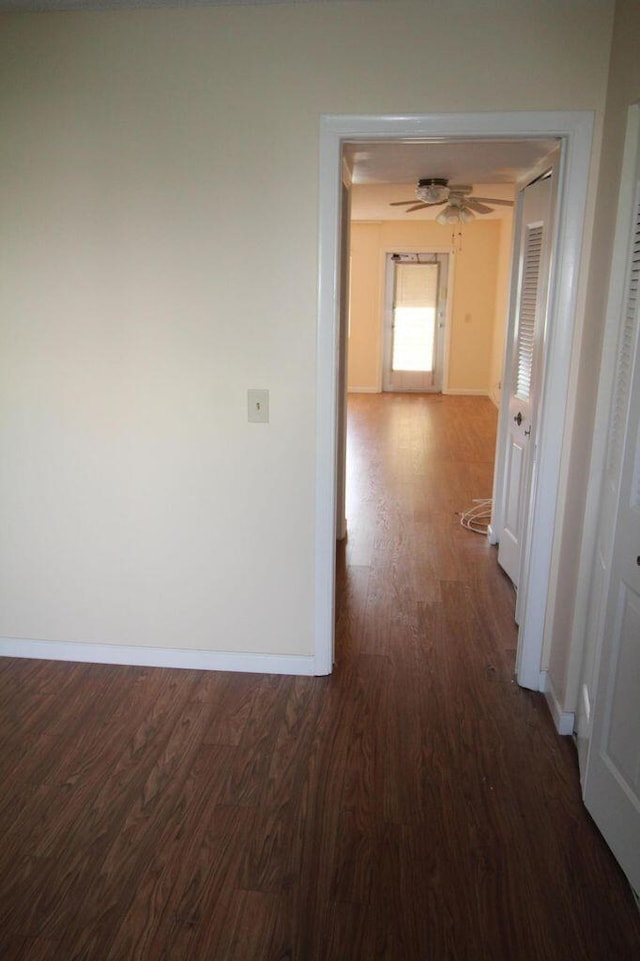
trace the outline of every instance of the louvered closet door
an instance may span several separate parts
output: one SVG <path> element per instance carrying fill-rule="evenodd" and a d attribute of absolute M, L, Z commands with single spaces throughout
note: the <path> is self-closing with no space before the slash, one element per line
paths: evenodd
<path fill-rule="evenodd" d="M 609 438 L 600 521 L 614 526 L 608 588 L 605 599 L 604 622 L 600 640 L 600 672 L 597 682 L 584 784 L 585 803 L 634 887 L 640 892 L 640 308 L 639 303 L 640 269 L 640 157 L 632 229 L 628 245 L 625 290 L 617 353 L 616 373 L 609 425 Z"/>
<path fill-rule="evenodd" d="M 527 187 L 522 194 L 522 219 L 518 250 L 519 271 L 516 312 L 517 317 L 513 356 L 511 360 L 511 394 L 509 398 L 509 418 L 510 430 L 506 453 L 505 470 L 506 493 L 503 526 L 499 538 L 498 561 L 517 588 L 520 582 L 522 551 L 529 510 L 532 447 L 534 443 L 536 402 L 538 394 L 549 270 L 551 180 L 549 176 Z"/>

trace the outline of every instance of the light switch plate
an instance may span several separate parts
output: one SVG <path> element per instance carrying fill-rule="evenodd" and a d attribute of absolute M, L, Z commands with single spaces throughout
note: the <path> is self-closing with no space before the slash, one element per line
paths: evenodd
<path fill-rule="evenodd" d="M 269 391 L 261 389 L 249 389 L 247 393 L 248 407 L 248 421 L 254 423 L 269 423 Z"/>

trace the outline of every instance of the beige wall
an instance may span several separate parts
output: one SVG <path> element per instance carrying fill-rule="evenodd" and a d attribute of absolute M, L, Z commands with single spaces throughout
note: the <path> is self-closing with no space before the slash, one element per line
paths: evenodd
<path fill-rule="evenodd" d="M 381 354 L 384 260 L 382 234 L 383 223 L 362 223 L 352 222 L 351 229 L 350 296 L 348 354 L 348 390 L 375 392 L 381 390 Z"/>
<path fill-rule="evenodd" d="M 321 113 L 404 114 L 416 112 L 603 108 L 612 5 L 605 1 L 435 3 L 442 42 L 425 51 L 424 32 L 416 28 L 425 4 L 423 2 L 325 3 L 3 16 L 0 20 L 1 181 L 4 185 L 0 290 L 0 498 L 4 522 L 0 556 L 0 636 L 308 655 L 313 643 L 318 144 Z M 250 386 L 271 389 L 271 424 L 247 425 L 245 393 Z"/>
<path fill-rule="evenodd" d="M 453 314 L 449 356 L 448 387 L 451 391 L 480 390 L 488 393 L 490 385 L 490 369 L 494 329 L 496 322 L 496 307 L 497 275 L 500 228 L 499 221 L 477 221 L 467 225 L 463 228 L 461 250 L 455 254 L 455 279 L 453 297 Z"/>
<path fill-rule="evenodd" d="M 381 367 L 384 313 L 386 254 L 390 252 L 432 251 L 451 252 L 451 229 L 432 222 L 389 221 L 377 224 L 356 222 L 352 225 L 351 294 L 349 358 L 349 389 L 354 390 L 376 391 L 381 389 L 382 374 Z M 450 287 L 451 309 L 450 349 L 445 381 L 451 391 L 489 392 L 496 311 L 497 284 L 501 230 L 500 220 L 475 221 L 463 227 L 461 248 L 451 255 L 453 283 Z"/>
<path fill-rule="evenodd" d="M 585 322 L 578 371 L 575 425 L 570 451 L 567 485 L 571 493 L 562 525 L 562 551 L 559 558 L 559 568 L 566 573 L 563 593 L 559 593 L 555 611 L 549 669 L 556 693 L 565 710 L 572 711 L 579 707 L 579 684 L 582 664 L 584 659 L 583 680 L 593 701 L 593 649 L 584 650 L 584 635 L 592 625 L 585 625 L 575 607 L 580 551 L 584 526 L 584 515 L 602 342 L 604 330 L 616 211 L 628 108 L 640 99 L 640 11 L 636 0 L 617 0 L 602 153 L 598 187 L 592 254 L 592 267 L 586 290 Z"/>
<path fill-rule="evenodd" d="M 494 314 L 495 320 L 493 331 L 492 345 L 490 363 L 489 388 L 489 395 L 495 404 L 499 406 L 502 394 L 502 386 L 505 342 L 507 326 L 510 288 L 513 241 L 513 217 L 508 217 L 500 221 L 500 230 L 496 279 L 496 302 Z"/>

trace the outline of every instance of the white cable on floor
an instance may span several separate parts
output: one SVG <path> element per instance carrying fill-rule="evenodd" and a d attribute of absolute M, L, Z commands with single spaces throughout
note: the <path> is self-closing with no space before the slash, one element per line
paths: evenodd
<path fill-rule="evenodd" d="M 461 525 L 467 529 L 480 534 L 486 534 L 488 529 L 491 518 L 492 504 L 492 498 L 487 499 L 474 499 L 474 506 L 463 512 L 460 521 Z"/>

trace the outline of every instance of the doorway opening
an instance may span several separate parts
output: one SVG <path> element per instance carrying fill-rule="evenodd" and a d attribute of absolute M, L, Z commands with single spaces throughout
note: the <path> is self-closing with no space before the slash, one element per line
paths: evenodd
<path fill-rule="evenodd" d="M 539 690 L 542 680 L 542 650 L 552 557 L 554 525 L 558 505 L 561 458 L 570 384 L 571 354 L 575 323 L 576 281 L 575 264 L 579 263 L 593 121 L 590 112 L 429 115 L 409 117 L 324 117 L 321 122 L 320 187 L 320 268 L 317 399 L 316 552 L 316 673 L 332 672 L 335 591 L 336 478 L 344 465 L 337 465 L 338 435 L 338 350 L 340 327 L 339 304 L 342 159 L 344 144 L 391 143 L 401 141 L 450 144 L 471 142 L 494 143 L 499 141 L 524 142 L 547 137 L 563 144 L 562 156 L 554 275 L 550 290 L 550 323 L 546 373 L 540 407 L 540 441 L 537 453 L 531 510 L 531 536 L 528 546 L 528 600 L 520 622 L 518 679 L 521 684 Z M 500 416 L 499 435 L 505 430 L 504 404 Z"/>

